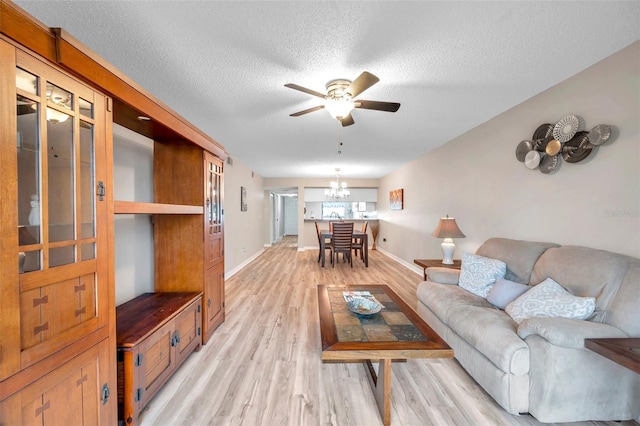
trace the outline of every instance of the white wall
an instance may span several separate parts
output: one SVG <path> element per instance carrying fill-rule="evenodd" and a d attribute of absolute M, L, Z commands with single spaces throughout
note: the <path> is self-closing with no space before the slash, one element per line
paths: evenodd
<path fill-rule="evenodd" d="M 247 167 L 235 159 L 232 165 L 225 163 L 224 168 L 224 195 L 225 275 L 229 277 L 258 255 L 264 250 L 264 241 L 265 231 L 263 225 L 263 219 L 266 203 L 262 177 L 254 173 Z M 243 185 L 246 189 L 247 197 L 247 211 L 240 211 L 240 189 Z"/>
<path fill-rule="evenodd" d="M 121 304 L 141 294 L 154 291 L 154 261 L 153 228 L 150 215 L 125 215 L 117 214 L 114 219 L 115 261 L 115 293 L 116 305 Z M 113 187 L 115 200 L 126 201 L 153 202 L 153 140 L 114 124 L 113 146 L 114 150 L 114 180 Z"/>
<path fill-rule="evenodd" d="M 380 222 L 379 247 L 409 264 L 416 258 L 441 258 L 440 241 L 430 236 L 441 216 L 448 214 L 454 217 L 467 238 L 456 240 L 456 258 L 460 257 L 463 250 L 472 252 L 488 238 L 496 236 L 518 239 L 554 242 L 565 245 L 582 245 L 640 257 L 640 41 L 632 45 L 563 82 L 511 109 L 384 177 L 380 183 L 378 205 Z M 535 129 L 542 123 L 554 123 L 570 113 L 584 118 L 588 130 L 598 124 L 610 124 L 614 131 L 610 141 L 594 150 L 586 160 L 575 164 L 563 162 L 553 174 L 545 175 L 536 170 L 530 170 L 515 159 L 515 148 L 521 140 L 530 139 Z M 388 192 L 398 188 L 404 188 L 405 208 L 399 211 L 388 210 Z"/>
<path fill-rule="evenodd" d="M 297 218 L 298 206 L 298 197 L 284 197 L 284 235 L 298 235 L 298 222 Z"/>

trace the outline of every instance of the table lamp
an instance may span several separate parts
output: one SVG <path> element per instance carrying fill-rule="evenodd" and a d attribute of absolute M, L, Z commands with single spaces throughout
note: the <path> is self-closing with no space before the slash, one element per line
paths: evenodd
<path fill-rule="evenodd" d="M 434 237 L 444 239 L 441 245 L 443 256 L 442 264 L 453 265 L 453 255 L 455 248 L 455 244 L 452 238 L 464 238 L 465 236 L 458 227 L 454 218 L 452 218 L 447 215 L 445 218 L 441 218 L 437 227 L 431 235 Z"/>

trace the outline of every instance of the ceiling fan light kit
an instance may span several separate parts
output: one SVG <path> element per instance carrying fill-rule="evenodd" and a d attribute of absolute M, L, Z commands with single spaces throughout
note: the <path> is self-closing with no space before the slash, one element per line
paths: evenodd
<path fill-rule="evenodd" d="M 336 79 L 329 81 L 326 85 L 326 94 L 321 93 L 292 83 L 285 84 L 285 87 L 300 91 L 325 100 L 324 104 L 291 114 L 292 117 L 296 117 L 325 108 L 331 116 L 339 120 L 344 128 L 355 123 L 351 114 L 351 111 L 356 108 L 375 110 L 389 112 L 395 112 L 401 107 L 399 103 L 359 100 L 353 99 L 378 82 L 379 78 L 366 71 L 362 73 L 353 81 L 345 79 Z"/>
<path fill-rule="evenodd" d="M 352 101 L 343 99 L 326 99 L 324 108 L 329 112 L 329 114 L 333 117 L 339 120 L 348 116 L 355 107 L 354 103 Z"/>

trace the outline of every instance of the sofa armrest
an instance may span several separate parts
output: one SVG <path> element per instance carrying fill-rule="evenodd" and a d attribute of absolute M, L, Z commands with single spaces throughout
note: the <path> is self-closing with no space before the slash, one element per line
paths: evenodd
<path fill-rule="evenodd" d="M 433 282 L 444 284 L 450 284 L 457 285 L 459 280 L 460 270 L 452 269 L 444 267 L 427 267 L 426 270 L 427 280 Z"/>
<path fill-rule="evenodd" d="M 538 335 L 545 339 L 552 344 L 560 347 L 580 349 L 584 347 L 584 339 L 589 338 L 623 338 L 628 337 L 623 331 L 609 324 L 563 318 L 530 318 L 522 322 L 517 329 L 518 336 L 523 339 L 531 335 Z"/>

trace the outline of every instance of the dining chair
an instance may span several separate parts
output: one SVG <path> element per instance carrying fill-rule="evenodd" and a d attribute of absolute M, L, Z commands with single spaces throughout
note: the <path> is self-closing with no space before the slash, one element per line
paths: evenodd
<path fill-rule="evenodd" d="M 319 263 L 322 257 L 322 234 L 321 232 L 317 221 L 315 221 L 315 224 L 317 235 L 319 247 L 318 245 L 318 261 Z M 325 241 L 325 250 L 329 250 L 330 254 L 330 258 L 332 259 L 332 248 L 330 243 L 330 239 L 329 239 Z"/>
<path fill-rule="evenodd" d="M 352 268 L 353 266 L 352 246 L 353 232 L 353 222 L 337 222 L 333 224 L 333 229 L 331 245 L 332 249 L 332 260 L 333 268 L 338 260 L 339 253 L 343 253 L 343 257 L 344 261 L 348 256 Z M 335 256 L 335 262 L 333 261 Z"/>
<path fill-rule="evenodd" d="M 355 236 L 354 235 L 352 247 L 354 252 L 354 256 L 358 256 L 358 252 L 360 252 L 360 256 L 364 263 L 364 258 L 363 247 L 364 241 L 363 237 Z M 367 233 L 368 221 L 364 221 L 362 225 L 362 233 Z"/>

